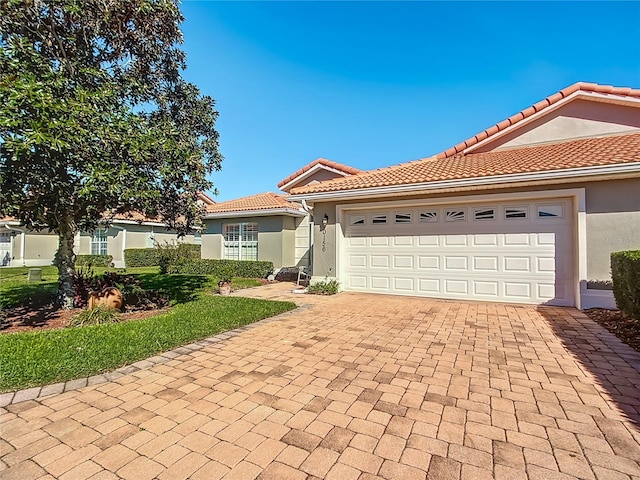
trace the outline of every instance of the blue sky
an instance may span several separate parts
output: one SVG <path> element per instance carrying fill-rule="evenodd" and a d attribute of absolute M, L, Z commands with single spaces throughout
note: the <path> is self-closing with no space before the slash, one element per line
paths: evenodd
<path fill-rule="evenodd" d="M 277 189 L 278 182 L 319 156 L 362 169 L 379 168 L 436 154 L 571 84 L 580 81 L 640 88 L 640 2 L 298 2 L 212 2 L 187 0 L 182 3 L 184 42 L 188 66 L 184 76 L 217 101 L 220 149 L 225 158 L 222 169 L 212 176 L 221 201 Z"/>

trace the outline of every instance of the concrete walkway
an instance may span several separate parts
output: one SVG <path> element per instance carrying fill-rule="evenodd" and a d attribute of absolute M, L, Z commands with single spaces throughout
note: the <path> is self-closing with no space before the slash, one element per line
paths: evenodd
<path fill-rule="evenodd" d="M 171 352 L 112 375 L 78 382 L 79 388 L 50 395 L 46 389 L 13 395 L 0 410 L 0 479 L 11 479 L 255 479 L 493 479 L 640 479 L 640 356 L 575 309 L 458 302 L 418 298 L 345 293 L 330 297 L 291 294 L 292 284 L 275 284 L 238 293 L 245 296 L 294 299 L 301 308 L 255 325 Z"/>

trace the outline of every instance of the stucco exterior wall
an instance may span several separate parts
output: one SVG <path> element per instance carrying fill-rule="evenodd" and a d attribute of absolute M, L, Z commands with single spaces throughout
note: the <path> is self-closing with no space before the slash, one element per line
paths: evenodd
<path fill-rule="evenodd" d="M 312 275 L 314 279 L 331 278 L 336 277 L 336 207 L 337 203 L 316 203 L 313 210 L 314 216 L 312 256 L 313 260 L 312 267 Z M 323 226 L 321 220 L 325 214 L 329 217 L 327 226 Z"/>
<path fill-rule="evenodd" d="M 640 249 L 640 179 L 630 179 L 612 182 L 595 182 L 588 185 L 586 198 L 587 218 L 587 280 L 610 280 L 610 254 L 615 251 L 634 249 Z"/>
<path fill-rule="evenodd" d="M 223 220 L 206 220 L 204 223 L 204 227 L 202 236 L 201 253 L 202 258 L 214 259 L 218 259 L 222 258 L 223 252 L 223 243 L 222 230 Z"/>
<path fill-rule="evenodd" d="M 26 234 L 25 243 L 25 261 L 26 265 L 51 265 L 58 248 L 58 238 L 56 235 L 44 232 L 30 232 Z M 19 236 L 14 243 L 14 255 L 17 260 L 20 254 Z"/>

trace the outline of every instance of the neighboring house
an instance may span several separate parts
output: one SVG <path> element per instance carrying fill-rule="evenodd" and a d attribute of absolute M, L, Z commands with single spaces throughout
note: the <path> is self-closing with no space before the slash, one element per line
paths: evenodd
<path fill-rule="evenodd" d="M 109 227 L 97 229 L 93 232 L 82 232 L 77 235 L 75 243 L 75 254 L 112 254 L 115 267 L 121 268 L 125 266 L 124 259 L 124 250 L 131 248 L 152 248 L 157 243 L 173 243 L 179 240 L 177 235 L 160 222 L 144 218 L 138 215 L 115 217 Z M 0 220 L 0 265 L 13 267 L 22 266 L 37 266 L 50 265 L 58 248 L 58 236 L 46 230 L 34 231 L 21 227 L 20 222 L 12 218 L 6 217 Z M 180 242 L 193 243 L 200 243 L 201 234 L 197 233 L 180 238 Z M 204 206 L 215 204 L 214 200 L 201 192 L 199 200 Z"/>
<path fill-rule="evenodd" d="M 313 229 L 312 266 L 313 279 L 337 278 L 344 290 L 457 299 L 576 306 L 580 308 L 615 306 L 611 290 L 601 290 L 603 281 L 610 280 L 610 252 L 619 250 L 640 249 L 640 90 L 578 82 L 461 143 L 433 157 L 317 183 L 293 186 L 288 201 L 304 202 L 317 219 L 327 216 L 327 226 L 317 222 Z"/>
<path fill-rule="evenodd" d="M 269 192 L 210 205 L 204 217 L 204 229 L 202 243 L 202 258 L 272 261 L 276 270 L 286 267 L 308 267 L 312 261 L 310 257 L 312 217 L 303 204 L 289 201 L 285 195 Z M 278 185 L 284 193 L 296 186 L 313 185 L 323 181 L 360 173 L 362 171 L 320 157 L 289 176 Z"/>

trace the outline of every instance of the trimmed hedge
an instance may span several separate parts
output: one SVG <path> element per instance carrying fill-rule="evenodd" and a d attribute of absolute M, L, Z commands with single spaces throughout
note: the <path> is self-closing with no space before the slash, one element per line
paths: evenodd
<path fill-rule="evenodd" d="M 182 274 L 211 275 L 220 278 L 227 276 L 230 271 L 232 276 L 236 277 L 253 278 L 265 278 L 274 271 L 273 263 L 268 261 L 245 261 L 212 259 L 192 259 L 185 260 L 180 263 L 169 266 L 168 273 Z"/>
<path fill-rule="evenodd" d="M 136 248 L 132 249 L 124 249 L 124 258 L 126 267 L 146 267 L 159 265 L 159 260 L 156 248 Z"/>
<path fill-rule="evenodd" d="M 197 244 L 179 243 L 177 249 L 180 255 L 191 258 L 200 259 L 201 257 L 201 245 Z"/>
<path fill-rule="evenodd" d="M 183 243 L 175 244 L 164 242 L 164 243 L 156 245 L 158 264 L 160 267 L 160 273 L 170 273 L 170 265 L 177 265 L 195 259 L 201 259 L 201 245 Z"/>
<path fill-rule="evenodd" d="M 82 266 L 91 265 L 97 267 L 109 267 L 113 260 L 113 255 L 78 255 L 76 258 L 76 266 Z"/>
<path fill-rule="evenodd" d="M 620 310 L 634 318 L 640 320 L 640 250 L 630 250 L 628 251 L 613 252 L 611 255 L 611 265 L 613 285 L 613 291 L 617 306 Z"/>

